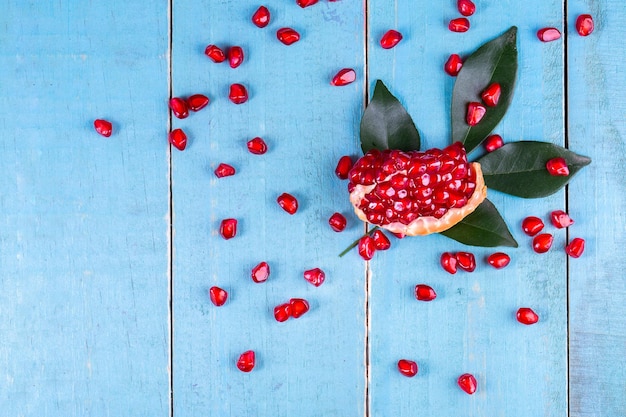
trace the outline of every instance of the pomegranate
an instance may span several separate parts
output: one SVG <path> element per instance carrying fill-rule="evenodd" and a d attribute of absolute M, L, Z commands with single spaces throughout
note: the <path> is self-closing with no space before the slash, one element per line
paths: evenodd
<path fill-rule="evenodd" d="M 549 250 L 552 245 L 553 241 L 553 237 L 551 234 L 546 233 L 537 235 L 533 239 L 533 250 L 537 253 L 545 253 Z"/>
<path fill-rule="evenodd" d="M 229 99 L 235 104 L 241 104 L 245 103 L 248 99 L 248 95 L 247 90 L 245 86 L 241 84 L 235 83 L 230 86 L 229 95 Z"/>
<path fill-rule="evenodd" d="M 537 323 L 539 319 L 538 315 L 530 308 L 519 308 L 516 315 L 517 320 L 521 323 L 527 325 L 531 325 Z"/>
<path fill-rule="evenodd" d="M 296 198 L 292 195 L 288 193 L 282 193 L 277 199 L 279 206 L 289 214 L 292 215 L 296 213 L 298 209 L 298 202 Z"/>
<path fill-rule="evenodd" d="M 501 136 L 497 134 L 493 134 L 493 135 L 488 136 L 485 140 L 483 144 L 484 147 L 487 152 L 492 152 L 498 149 L 504 145 L 504 144 L 503 140 Z"/>
<path fill-rule="evenodd" d="M 381 230 L 377 229 L 371 235 L 375 243 L 375 246 L 376 250 L 380 250 L 382 251 L 386 250 L 390 248 L 391 244 L 388 238 L 387 237 Z"/>
<path fill-rule="evenodd" d="M 448 27 L 450 31 L 459 33 L 466 32 L 468 31 L 470 27 L 470 23 L 468 19 L 464 17 L 462 18 L 457 18 L 450 21 Z"/>
<path fill-rule="evenodd" d="M 208 45 L 205 50 L 205 55 L 210 58 L 213 62 L 218 63 L 220 63 L 226 60 L 226 56 L 221 48 L 220 48 L 215 45 Z"/>
<path fill-rule="evenodd" d="M 577 18 L 575 25 L 577 31 L 579 35 L 584 37 L 589 35 L 593 32 L 594 28 L 594 22 L 592 16 L 588 14 L 580 14 Z"/>
<path fill-rule="evenodd" d="M 209 289 L 209 296 L 212 303 L 216 306 L 222 306 L 226 303 L 228 295 L 228 293 L 224 290 L 223 289 L 216 286 L 214 286 Z"/>
<path fill-rule="evenodd" d="M 241 354 L 237 362 L 237 368 L 243 372 L 251 372 L 255 365 L 255 351 L 250 350 Z"/>
<path fill-rule="evenodd" d="M 273 311 L 274 313 L 275 320 L 279 322 L 283 322 L 287 320 L 291 317 L 291 306 L 289 303 L 285 303 L 275 307 Z"/>
<path fill-rule="evenodd" d="M 569 169 L 567 163 L 565 159 L 561 157 L 557 157 L 551 159 L 546 162 L 546 168 L 549 174 L 553 176 L 569 176 Z"/>
<path fill-rule="evenodd" d="M 185 150 L 187 143 L 187 137 L 182 129 L 173 129 L 168 136 L 169 143 L 181 151 Z"/>
<path fill-rule="evenodd" d="M 391 29 L 384 34 L 380 40 L 380 44 L 382 48 L 386 49 L 390 49 L 396 46 L 403 38 L 402 34 L 395 30 Z"/>
<path fill-rule="evenodd" d="M 374 240 L 371 236 L 367 235 L 359 239 L 358 246 L 358 253 L 364 260 L 368 261 L 372 259 L 374 254 L 376 250 L 376 244 Z"/>
<path fill-rule="evenodd" d="M 457 3 L 457 7 L 462 16 L 470 16 L 474 14 L 476 7 L 474 3 L 470 0 L 458 0 Z"/>
<path fill-rule="evenodd" d="M 550 216 L 552 224 L 557 228 L 566 228 L 573 224 L 574 222 L 567 213 L 562 210 L 556 210 L 551 212 Z"/>
<path fill-rule="evenodd" d="M 181 98 L 177 97 L 174 97 L 169 100 L 169 106 L 172 112 L 176 118 L 182 119 L 187 118 L 189 114 L 187 102 Z"/>
<path fill-rule="evenodd" d="M 402 359 L 400 360 L 399 360 L 397 365 L 399 372 L 403 375 L 407 377 L 414 377 L 418 372 L 418 366 L 416 362 L 406 359 Z"/>
<path fill-rule="evenodd" d="M 237 220 L 232 218 L 228 218 L 221 221 L 220 228 L 220 235 L 226 240 L 230 239 L 236 236 L 237 230 Z"/>
<path fill-rule="evenodd" d="M 457 381 L 458 386 L 465 392 L 468 394 L 474 394 L 477 388 L 477 382 L 475 378 L 472 374 L 467 373 L 460 376 Z"/>
<path fill-rule="evenodd" d="M 451 54 L 445 64 L 444 69 L 449 75 L 454 76 L 458 75 L 463 65 L 463 62 L 461 58 L 458 54 Z"/>
<path fill-rule="evenodd" d="M 348 179 L 348 175 L 353 166 L 353 162 L 350 156 L 346 155 L 341 157 L 338 162 L 335 171 L 335 173 L 339 179 Z"/>
<path fill-rule="evenodd" d="M 501 94 L 501 87 L 499 83 L 494 83 L 490 85 L 482 92 L 481 97 L 483 101 L 486 105 L 490 107 L 494 107 L 498 104 Z"/>
<path fill-rule="evenodd" d="M 557 40 L 561 37 L 561 34 L 559 30 L 555 28 L 551 27 L 546 27 L 548 28 L 543 28 L 538 31 L 537 34 L 538 39 L 542 41 L 543 42 L 549 42 Z"/>
<path fill-rule="evenodd" d="M 506 267 L 510 262 L 510 256 L 505 253 L 501 252 L 497 252 L 488 256 L 487 261 L 490 265 L 497 269 L 500 269 Z"/>
<path fill-rule="evenodd" d="M 324 283 L 325 279 L 325 275 L 324 271 L 319 268 L 316 268 L 304 271 L 303 275 L 305 280 L 310 283 L 316 287 L 320 286 Z"/>
<path fill-rule="evenodd" d="M 336 232 L 340 232 L 344 230 L 347 224 L 347 221 L 345 217 L 341 213 L 335 212 L 329 219 L 329 224 L 332 229 Z"/>
<path fill-rule="evenodd" d="M 229 62 L 230 67 L 234 69 L 238 67 L 243 63 L 244 59 L 244 54 L 243 49 L 239 46 L 233 46 L 228 49 L 227 55 Z"/>
<path fill-rule="evenodd" d="M 449 252 L 445 252 L 441 255 L 440 262 L 442 268 L 451 274 L 455 274 L 457 271 L 457 259 L 455 255 Z"/>
<path fill-rule="evenodd" d="M 437 295 L 433 288 L 427 285 L 423 284 L 418 284 L 415 288 L 415 298 L 420 301 L 424 301 L 427 302 L 431 301 L 435 299 Z"/>
<path fill-rule="evenodd" d="M 270 22 L 270 13 L 266 6 L 260 6 L 255 12 L 252 17 L 252 21 L 257 27 L 262 28 L 266 27 Z"/>
<path fill-rule="evenodd" d="M 472 253 L 468 252 L 458 252 L 455 256 L 457 260 L 457 266 L 465 271 L 469 272 L 473 272 L 476 268 L 476 264 L 475 257 Z"/>
<path fill-rule="evenodd" d="M 534 236 L 541 231 L 544 227 L 544 223 L 540 218 L 533 216 L 527 216 L 522 222 L 522 229 L 525 234 L 529 236 Z"/>
<path fill-rule="evenodd" d="M 261 262 L 253 268 L 251 272 L 251 276 L 252 280 L 256 283 L 261 283 L 265 282 L 268 278 L 270 274 L 270 266 L 265 262 Z"/>
<path fill-rule="evenodd" d="M 477 102 L 470 102 L 468 105 L 466 117 L 466 121 L 469 126 L 474 126 L 478 124 L 486 114 L 486 108 L 481 104 Z"/>
<path fill-rule="evenodd" d="M 286 45 L 290 45 L 300 40 L 300 34 L 292 28 L 285 27 L 278 30 L 276 34 L 278 40 Z"/>
<path fill-rule="evenodd" d="M 331 80 L 331 85 L 336 86 L 344 86 L 350 84 L 356 80 L 356 73 L 354 69 L 348 68 L 344 68 L 339 71 Z"/>
<path fill-rule="evenodd" d="M 221 162 L 215 170 L 214 173 L 218 178 L 226 177 L 227 176 L 231 176 L 235 174 L 235 168 L 228 164 L 222 163 Z"/>
<path fill-rule="evenodd" d="M 468 163 L 464 147 L 458 142 L 444 149 L 431 149 L 424 152 L 415 151 L 405 152 L 394 150 L 381 151 L 374 149 L 369 151 L 355 163 L 349 174 L 349 182 L 350 200 L 358 217 L 362 220 L 396 233 L 413 236 L 440 232 L 448 229 L 473 212 L 484 199 L 487 193 L 479 163 Z"/>
<path fill-rule="evenodd" d="M 196 112 L 207 106 L 209 103 L 209 99 L 207 96 L 200 94 L 196 94 L 187 98 L 186 102 L 189 109 L 195 112 Z"/>
<path fill-rule="evenodd" d="M 260 155 L 265 154 L 267 151 L 267 145 L 265 141 L 261 138 L 259 137 L 255 137 L 247 142 L 247 147 L 249 152 L 253 154 Z"/>
<path fill-rule="evenodd" d="M 297 298 L 293 298 L 289 301 L 291 312 L 291 316 L 296 319 L 300 317 L 304 314 L 309 311 L 309 304 L 306 299 Z"/>
<path fill-rule="evenodd" d="M 96 119 L 94 122 L 94 127 L 97 133 L 105 137 L 110 137 L 112 133 L 112 125 L 109 121 L 102 119 Z"/>
<path fill-rule="evenodd" d="M 584 252 L 585 246 L 585 240 L 581 238 L 575 238 L 566 246 L 565 250 L 568 255 L 574 258 L 579 258 L 582 254 Z"/>

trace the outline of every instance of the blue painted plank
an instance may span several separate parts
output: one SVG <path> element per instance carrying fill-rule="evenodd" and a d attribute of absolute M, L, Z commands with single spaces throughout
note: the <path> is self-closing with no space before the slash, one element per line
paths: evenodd
<path fill-rule="evenodd" d="M 174 240 L 174 413 L 183 415 L 258 416 L 283 415 L 316 416 L 356 416 L 364 414 L 365 363 L 365 286 L 363 261 L 353 257 L 340 259 L 337 255 L 363 227 L 348 211 L 346 184 L 334 177 L 334 166 L 341 155 L 357 153 L 356 133 L 364 96 L 364 8 L 357 2 L 322 2 L 303 10 L 293 2 L 273 1 L 265 3 L 273 15 L 269 26 L 260 30 L 249 21 L 258 4 L 233 1 L 182 1 L 173 3 L 173 94 L 180 97 L 202 92 L 212 99 L 208 107 L 184 120 L 174 119 L 173 126 L 186 129 L 191 141 L 185 152 L 173 151 Z M 246 61 L 237 69 L 211 62 L 202 52 L 208 44 L 243 47 Z M 303 317 L 278 324 L 273 318 L 273 307 L 294 297 L 308 298 L 312 309 Z M 330 86 L 331 75 L 343 67 L 354 67 L 360 81 L 342 88 Z M 234 365 L 240 353 L 250 349 L 257 351 L 257 367 L 249 374 L 242 373 Z M 300 201 L 299 211 L 292 217 L 279 208 L 275 199 L 283 192 L 293 193 Z M 247 103 L 236 106 L 227 98 L 230 83 L 244 83 L 251 97 Z M 225 242 L 218 234 L 220 220 L 232 217 L 239 219 L 238 236 Z M 276 40 L 276 30 L 287 25 L 301 32 L 301 41 L 288 47 Z M 250 277 L 251 268 L 263 260 L 269 263 L 272 272 L 266 284 L 254 284 Z M 229 301 L 220 309 L 211 304 L 206 291 L 215 284 L 229 291 Z M 335 210 L 348 214 L 348 230 L 336 235 L 326 221 Z M 303 279 L 303 270 L 318 267 L 326 271 L 326 282 L 317 289 Z M 246 141 L 256 136 L 266 139 L 270 150 L 264 156 L 247 153 Z M 221 161 L 235 166 L 237 175 L 218 179 L 211 173 Z"/>
<path fill-rule="evenodd" d="M 167 261 L 168 167 L 164 133 L 167 117 L 165 101 L 167 86 L 167 12 L 159 1 L 135 3 L 115 0 L 111 1 L 0 2 L 0 147 L 1 230 L 0 235 L 0 335 L 0 401 L 3 416 L 95 416 L 112 415 L 165 416 L 169 413 Z M 114 135 L 107 139 L 94 133 L 92 121 L 101 116 L 114 123 Z"/>

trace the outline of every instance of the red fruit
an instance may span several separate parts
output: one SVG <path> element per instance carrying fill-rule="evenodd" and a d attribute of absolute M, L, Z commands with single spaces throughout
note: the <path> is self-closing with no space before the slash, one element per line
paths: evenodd
<path fill-rule="evenodd" d="M 286 45 L 290 45 L 300 40 L 300 34 L 292 28 L 285 27 L 278 30 L 276 34 L 279 41 Z"/>
<path fill-rule="evenodd" d="M 470 23 L 468 19 L 466 18 L 458 18 L 451 20 L 449 23 L 449 30 L 453 32 L 466 32 L 468 31 L 470 27 Z"/>
<path fill-rule="evenodd" d="M 457 7 L 460 13 L 464 16 L 470 16 L 474 14 L 476 7 L 474 3 L 470 0 L 458 0 L 457 3 Z"/>
<path fill-rule="evenodd" d="M 209 98 L 204 95 L 200 94 L 196 94 L 187 98 L 186 102 L 189 109 L 195 112 L 196 112 L 207 106 L 209 103 Z"/>
<path fill-rule="evenodd" d="M 472 394 L 476 392 L 477 386 L 477 382 L 475 378 L 472 374 L 467 373 L 460 376 L 457 381 L 458 386 L 464 391 L 468 394 Z"/>
<path fill-rule="evenodd" d="M 266 27 L 270 22 L 270 13 L 266 6 L 260 6 L 255 12 L 252 17 L 252 21 L 257 27 L 262 28 Z"/>
<path fill-rule="evenodd" d="M 349 172 L 353 166 L 353 162 L 351 157 L 346 155 L 347 156 L 342 156 L 339 160 L 335 170 L 335 173 L 339 179 L 348 179 Z"/>
<path fill-rule="evenodd" d="M 205 55 L 210 58 L 213 62 L 218 63 L 225 61 L 226 57 L 222 49 L 221 49 L 215 45 L 208 45 L 205 50 Z"/>
<path fill-rule="evenodd" d="M 553 176 L 569 176 L 569 169 L 567 163 L 565 159 L 561 157 L 557 157 L 549 160 L 546 164 L 546 168 L 549 174 Z"/>
<path fill-rule="evenodd" d="M 231 176 L 235 174 L 235 168 L 230 165 L 224 163 L 220 163 L 214 172 L 217 177 L 220 178 L 228 176 Z"/>
<path fill-rule="evenodd" d="M 550 248 L 553 242 L 553 235 L 545 233 L 535 236 L 533 239 L 533 250 L 537 253 L 543 253 L 547 252 Z"/>
<path fill-rule="evenodd" d="M 522 231 L 529 236 L 534 236 L 540 231 L 544 228 L 544 222 L 539 218 L 534 216 L 530 216 L 525 218 L 522 222 Z"/>
<path fill-rule="evenodd" d="M 496 134 L 495 134 L 488 136 L 485 140 L 483 144 L 484 147 L 487 152 L 492 152 L 498 149 L 504 145 L 504 144 L 503 140 L 501 136 Z"/>
<path fill-rule="evenodd" d="M 371 236 L 367 235 L 361 238 L 358 243 L 358 252 L 361 257 L 366 261 L 371 260 L 376 250 L 376 244 L 374 240 Z"/>
<path fill-rule="evenodd" d="M 232 218 L 230 218 L 221 220 L 220 233 L 222 237 L 226 240 L 230 239 L 236 236 L 237 230 L 237 220 Z"/>
<path fill-rule="evenodd" d="M 340 232 L 344 230 L 346 226 L 347 222 L 346 218 L 341 213 L 335 212 L 329 219 L 329 224 L 332 229 L 336 232 Z"/>
<path fill-rule="evenodd" d="M 426 302 L 431 301 L 435 299 L 437 295 L 433 288 L 427 285 L 423 284 L 418 284 L 415 288 L 415 298 L 420 301 L 424 301 Z"/>
<path fill-rule="evenodd" d="M 558 39 L 562 36 L 559 30 L 555 28 L 549 27 L 545 28 L 541 28 L 537 33 L 537 37 L 543 42 L 550 42 Z"/>
<path fill-rule="evenodd" d="M 260 155 L 265 154 L 267 151 L 267 145 L 263 139 L 259 137 L 255 137 L 247 142 L 247 147 L 249 152 L 253 154 Z"/>
<path fill-rule="evenodd" d="M 230 68 L 237 68 L 243 63 L 244 59 L 244 54 L 243 49 L 239 46 L 233 46 L 228 49 L 227 55 L 229 62 Z"/>
<path fill-rule="evenodd" d="M 578 16 L 575 24 L 577 32 L 581 36 L 588 36 L 593 32 L 594 28 L 594 22 L 592 16 L 588 14 L 583 14 Z"/>
<path fill-rule="evenodd" d="M 467 252 L 458 252 L 455 256 L 457 260 L 457 266 L 462 269 L 468 272 L 472 272 L 475 270 L 476 266 L 475 256 L 471 253 Z"/>
<path fill-rule="evenodd" d="M 418 372 L 418 366 L 416 362 L 410 360 L 404 359 L 400 359 L 397 364 L 399 372 L 403 375 L 407 377 L 414 377 Z"/>
<path fill-rule="evenodd" d="M 457 259 L 455 255 L 449 252 L 445 252 L 441 255 L 440 262 L 440 263 L 444 270 L 445 270 L 451 274 L 455 274 L 457 271 Z"/>
<path fill-rule="evenodd" d="M 291 298 L 290 301 L 291 312 L 291 316 L 296 319 L 304 314 L 309 311 L 309 304 L 306 299 L 295 298 Z"/>
<path fill-rule="evenodd" d="M 188 107 L 186 101 L 181 98 L 175 97 L 169 100 L 169 106 L 173 113 L 176 118 L 182 119 L 187 118 L 189 114 Z"/>
<path fill-rule="evenodd" d="M 391 29 L 386 32 L 381 38 L 380 43 L 381 47 L 385 49 L 390 49 L 396 46 L 403 38 L 402 34 L 395 30 Z"/>
<path fill-rule="evenodd" d="M 112 125 L 109 121 L 101 119 L 96 119 L 94 122 L 94 127 L 97 133 L 105 137 L 110 137 L 112 133 Z"/>
<path fill-rule="evenodd" d="M 382 251 L 386 250 L 390 248 L 391 244 L 389 240 L 385 234 L 380 230 L 376 229 L 371 235 L 374 240 L 376 250 L 380 250 Z"/>
<path fill-rule="evenodd" d="M 298 209 L 298 202 L 296 198 L 290 194 L 286 193 L 282 193 L 277 199 L 278 205 L 284 210 L 291 215 L 295 214 Z"/>
<path fill-rule="evenodd" d="M 251 276 L 252 280 L 256 283 L 261 283 L 265 282 L 268 278 L 270 274 L 270 269 L 269 265 L 265 262 L 261 262 L 252 269 Z"/>
<path fill-rule="evenodd" d="M 170 132 L 168 138 L 170 143 L 178 149 L 182 151 L 186 148 L 187 142 L 187 137 L 182 129 L 175 129 Z"/>
<path fill-rule="evenodd" d="M 506 267 L 510 262 L 510 256 L 505 253 L 501 252 L 497 252 L 492 254 L 487 258 L 487 262 L 492 266 L 497 269 L 500 269 Z"/>
<path fill-rule="evenodd" d="M 243 372 L 248 372 L 252 371 L 255 365 L 255 351 L 250 350 L 241 354 L 237 362 L 237 368 Z"/>
<path fill-rule="evenodd" d="M 467 114 L 466 117 L 466 121 L 468 125 L 473 126 L 477 125 L 482 119 L 486 113 L 486 108 L 481 104 L 477 102 L 472 102 L 468 104 Z"/>
<path fill-rule="evenodd" d="M 568 227 L 575 222 L 570 218 L 568 214 L 561 210 L 555 210 L 557 211 L 552 211 L 550 215 L 551 221 L 554 226 L 558 228 L 564 228 Z"/>
<path fill-rule="evenodd" d="M 231 84 L 229 94 L 229 99 L 235 104 L 240 104 L 245 103 L 248 99 L 248 94 L 245 86 L 241 84 Z"/>
<path fill-rule="evenodd" d="M 291 315 L 291 306 L 288 302 L 283 304 L 279 305 L 274 308 L 274 314 L 275 320 L 279 322 L 283 322 L 289 319 Z"/>
<path fill-rule="evenodd" d="M 313 285 L 317 287 L 318 287 L 324 283 L 325 279 L 325 275 L 324 271 L 319 268 L 315 268 L 313 269 L 304 271 L 304 279 Z"/>
<path fill-rule="evenodd" d="M 531 325 L 537 323 L 539 319 L 538 315 L 530 308 L 519 308 L 516 315 L 517 320 L 521 323 L 527 325 Z"/>
<path fill-rule="evenodd" d="M 483 101 L 486 105 L 490 107 L 494 107 L 498 104 L 501 94 L 501 87 L 499 83 L 492 83 L 482 92 L 481 97 Z"/>
<path fill-rule="evenodd" d="M 451 54 L 445 64 L 444 67 L 445 70 L 449 75 L 454 76 L 458 75 L 463 65 L 463 62 L 461 58 L 458 54 Z"/>
<path fill-rule="evenodd" d="M 216 286 L 214 286 L 209 289 L 209 294 L 211 302 L 216 306 L 222 306 L 226 303 L 228 295 L 228 293 L 224 290 Z"/>
<path fill-rule="evenodd" d="M 317 0 L 296 0 L 296 2 L 301 8 L 305 8 L 313 5 L 317 3 L 319 1 Z"/>
<path fill-rule="evenodd" d="M 356 80 L 356 73 L 353 69 L 349 68 L 344 68 L 339 71 L 331 80 L 331 85 L 336 86 L 344 86 L 350 84 Z"/>
<path fill-rule="evenodd" d="M 581 256 L 584 251 L 585 245 L 585 240 L 581 238 L 575 238 L 566 246 L 565 250 L 568 255 L 574 258 L 577 258 Z"/>

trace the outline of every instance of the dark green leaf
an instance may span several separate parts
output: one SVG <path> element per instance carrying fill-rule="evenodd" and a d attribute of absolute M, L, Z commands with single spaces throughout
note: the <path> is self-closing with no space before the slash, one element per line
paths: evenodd
<path fill-rule="evenodd" d="M 459 141 L 463 143 L 468 153 L 482 142 L 492 131 L 504 116 L 512 99 L 517 73 L 517 53 L 516 40 L 517 28 L 514 26 L 499 37 L 482 45 L 466 59 L 461 70 L 457 76 L 454 87 L 451 108 L 452 142 Z M 481 122 L 471 128 L 466 121 L 467 107 L 470 102 L 481 102 L 481 92 L 491 84 L 498 82 L 501 87 L 501 94 L 497 107 L 487 107 L 487 111 Z"/>
<path fill-rule="evenodd" d="M 420 150 L 420 139 L 419 134 L 410 116 L 399 101 L 389 91 L 382 81 L 377 80 L 372 99 L 364 112 L 361 120 L 360 129 L 361 146 L 364 153 L 374 148 L 379 150 L 394 149 L 405 151 Z"/>
<path fill-rule="evenodd" d="M 554 193 L 562 187 L 582 168 L 591 162 L 590 158 L 576 154 L 562 147 L 548 143 L 533 141 L 521 141 L 507 144 L 479 159 L 487 187 L 513 195 L 525 198 L 533 198 L 544 197 Z M 556 157 L 563 157 L 567 162 L 569 170 L 569 176 L 551 176 L 546 169 L 546 161 Z"/>
<path fill-rule="evenodd" d="M 485 199 L 476 209 L 475 211 L 451 228 L 441 233 L 442 235 L 468 245 L 486 247 L 506 246 L 511 247 L 518 247 L 518 244 L 510 232 L 506 224 L 494 205 L 489 200 Z"/>

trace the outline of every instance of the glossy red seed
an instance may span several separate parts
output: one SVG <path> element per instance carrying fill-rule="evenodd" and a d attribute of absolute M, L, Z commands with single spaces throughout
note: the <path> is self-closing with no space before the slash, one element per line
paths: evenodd
<path fill-rule="evenodd" d="M 446 73 L 452 76 L 457 76 L 460 71 L 463 65 L 463 61 L 458 54 L 451 54 L 445 64 L 444 69 Z"/>
<path fill-rule="evenodd" d="M 497 134 L 493 134 L 493 135 L 488 136 L 483 143 L 484 148 L 488 152 L 492 152 L 498 149 L 504 145 L 504 144 L 503 140 L 501 136 Z"/>
<path fill-rule="evenodd" d="M 328 221 L 331 228 L 336 232 L 342 232 L 345 228 L 347 224 L 347 221 L 345 217 L 340 213 L 336 212 L 331 215 L 331 216 Z"/>
<path fill-rule="evenodd" d="M 231 68 L 237 68 L 243 63 L 244 59 L 244 54 L 243 49 L 239 46 L 233 46 L 228 49 L 227 56 Z"/>
<path fill-rule="evenodd" d="M 441 255 L 440 262 L 440 263 L 444 270 L 445 270 L 451 274 L 455 274 L 457 271 L 457 259 L 454 254 L 453 254 L 449 252 L 445 252 Z"/>
<path fill-rule="evenodd" d="M 226 60 L 226 56 L 221 48 L 220 48 L 215 45 L 208 45 L 205 50 L 205 55 L 210 58 L 213 62 L 218 63 L 220 63 Z"/>
<path fill-rule="evenodd" d="M 390 248 L 391 244 L 389 240 L 385 234 L 379 229 L 377 229 L 371 235 L 374 240 L 376 250 L 380 250 L 382 251 L 386 250 Z"/>
<path fill-rule="evenodd" d="M 522 222 L 522 229 L 525 234 L 529 236 L 534 236 L 541 231 L 544 227 L 544 223 L 540 218 L 533 216 L 527 216 Z"/>
<path fill-rule="evenodd" d="M 257 27 L 262 28 L 266 27 L 270 22 L 270 12 L 266 6 L 260 6 L 255 12 L 252 17 L 252 21 Z"/>
<path fill-rule="evenodd" d="M 265 262 L 261 262 L 253 268 L 251 272 L 251 276 L 252 280 L 256 283 L 261 283 L 265 282 L 268 278 L 270 274 L 270 266 Z"/>
<path fill-rule="evenodd" d="M 240 104 L 245 103 L 248 99 L 248 95 L 246 87 L 244 85 L 236 83 L 230 86 L 229 95 L 229 99 L 235 104 Z"/>
<path fill-rule="evenodd" d="M 224 163 L 220 163 L 214 172 L 217 177 L 220 178 L 234 175 L 236 171 L 235 172 L 235 168 L 230 165 Z"/>
<path fill-rule="evenodd" d="M 276 34 L 278 40 L 286 45 L 291 45 L 296 42 L 300 41 L 300 34 L 292 28 L 285 27 L 278 30 Z"/>
<path fill-rule="evenodd" d="M 466 119 L 467 124 L 471 126 L 477 125 L 482 119 L 486 113 L 486 108 L 481 104 L 477 102 L 472 102 L 468 104 Z"/>
<path fill-rule="evenodd" d="M 305 8 L 313 5 L 317 3 L 320 0 L 296 0 L 296 2 L 301 8 Z"/>
<path fill-rule="evenodd" d="M 487 261 L 490 265 L 497 269 L 500 269 L 506 267 L 510 262 L 510 256 L 505 253 L 501 252 L 497 252 L 488 256 Z"/>
<path fill-rule="evenodd" d="M 549 174 L 553 176 L 569 176 L 569 169 L 567 163 L 565 159 L 561 157 L 556 157 L 558 158 L 553 158 L 546 162 L 546 168 Z"/>
<path fill-rule="evenodd" d="M 457 266 L 462 269 L 468 272 L 473 272 L 476 268 L 476 264 L 475 257 L 472 253 L 468 252 L 459 252 L 455 254 L 457 261 Z"/>
<path fill-rule="evenodd" d="M 405 235 L 401 233 L 391 232 L 391 234 L 395 236 L 395 237 L 399 239 L 403 239 L 405 236 Z"/>
<path fill-rule="evenodd" d="M 172 111 L 173 115 L 178 118 L 181 119 L 187 118 L 189 114 L 188 107 L 186 101 L 178 97 L 174 97 L 169 100 L 169 107 Z"/>
<path fill-rule="evenodd" d="M 539 319 L 538 315 L 530 308 L 519 308 L 516 315 L 517 321 L 523 324 L 527 325 L 531 325 L 537 323 Z"/>
<path fill-rule="evenodd" d="M 437 295 L 433 288 L 427 285 L 423 284 L 418 284 L 415 288 L 415 298 L 420 301 L 424 301 L 426 302 L 431 301 L 435 299 Z"/>
<path fill-rule="evenodd" d="M 300 317 L 304 314 L 309 311 L 309 304 L 306 299 L 296 298 L 292 298 L 290 301 L 291 312 L 291 316 L 296 319 Z"/>
<path fill-rule="evenodd" d="M 182 151 L 186 148 L 187 142 L 187 137 L 182 129 L 175 129 L 170 132 L 168 138 L 170 143 L 178 149 Z"/>
<path fill-rule="evenodd" d="M 308 270 L 304 271 L 303 275 L 305 280 L 315 286 L 318 287 L 324 283 L 325 279 L 325 275 L 324 271 L 319 268 L 315 268 Z"/>
<path fill-rule="evenodd" d="M 458 0 L 457 3 L 457 7 L 460 13 L 464 16 L 470 16 L 474 14 L 476 7 L 474 3 L 470 0 Z"/>
<path fill-rule="evenodd" d="M 533 250 L 537 253 L 544 253 L 548 251 L 552 245 L 553 241 L 553 235 L 545 233 L 537 235 L 533 239 Z"/>
<path fill-rule="evenodd" d="M 391 29 L 384 34 L 380 40 L 380 44 L 382 48 L 386 49 L 390 49 L 396 46 L 403 38 L 402 34 L 395 30 Z"/>
<path fill-rule="evenodd" d="M 279 206 L 284 210 L 291 215 L 295 214 L 298 209 L 298 202 L 296 198 L 292 195 L 288 193 L 282 193 L 277 199 Z"/>
<path fill-rule="evenodd" d="M 470 23 L 468 19 L 466 18 L 457 18 L 452 20 L 451 20 L 448 27 L 450 31 L 455 32 L 460 32 L 458 33 L 466 32 L 468 31 L 470 27 Z"/>
<path fill-rule="evenodd" d="M 574 258 L 577 258 L 581 256 L 584 251 L 585 247 L 585 240 L 581 238 L 575 238 L 566 246 L 565 250 L 568 255 Z"/>
<path fill-rule="evenodd" d="M 374 240 L 371 236 L 367 235 L 361 238 L 358 243 L 358 252 L 361 257 L 366 261 L 371 260 L 376 250 L 376 245 Z"/>
<path fill-rule="evenodd" d="M 335 173 L 339 179 L 348 179 L 348 175 L 353 165 L 352 157 L 345 155 L 347 156 L 342 156 L 339 160 L 335 169 Z"/>
<path fill-rule="evenodd" d="M 538 31 L 537 34 L 538 39 L 542 41 L 543 42 L 549 42 L 554 41 L 560 38 L 561 34 L 559 30 L 555 28 L 551 27 L 546 27 L 548 28 L 543 28 Z"/>
<path fill-rule="evenodd" d="M 550 213 L 550 218 L 553 225 L 558 228 L 564 228 L 568 227 L 575 222 L 570 218 L 568 214 L 562 210 L 555 210 Z"/>
<path fill-rule="evenodd" d="M 481 97 L 483 101 L 486 105 L 490 107 L 494 107 L 498 104 L 501 94 L 501 87 L 499 83 L 492 83 L 482 92 Z"/>
<path fill-rule="evenodd" d="M 399 372 L 403 375 L 407 377 L 414 377 L 418 372 L 418 366 L 416 362 L 406 359 L 402 359 L 400 360 L 399 360 L 397 365 Z"/>
<path fill-rule="evenodd" d="M 241 354 L 237 362 L 237 368 L 243 372 L 251 372 L 255 365 L 255 351 L 250 350 Z"/>
<path fill-rule="evenodd" d="M 112 133 L 112 125 L 109 121 L 102 119 L 96 119 L 94 122 L 94 127 L 97 133 L 105 137 L 110 137 Z"/>
<path fill-rule="evenodd" d="M 475 378 L 472 374 L 467 373 L 460 376 L 457 381 L 458 386 L 465 392 L 470 395 L 476 392 L 477 386 L 477 382 Z"/>
<path fill-rule="evenodd" d="M 577 31 L 580 36 L 588 36 L 593 32 L 594 28 L 594 22 L 592 16 L 588 14 L 580 14 L 577 19 L 575 25 Z"/>
<path fill-rule="evenodd" d="M 220 229 L 220 235 L 226 240 L 230 239 L 236 236 L 237 230 L 237 220 L 232 218 L 231 218 L 221 220 Z"/>
<path fill-rule="evenodd" d="M 187 98 L 186 102 L 189 109 L 195 112 L 199 111 L 205 107 L 209 104 L 209 99 L 207 96 L 200 94 L 196 94 Z"/>
<path fill-rule="evenodd" d="M 353 69 L 349 68 L 344 68 L 339 71 L 331 80 L 331 85 L 336 86 L 344 86 L 350 84 L 356 80 L 356 73 Z"/>
<path fill-rule="evenodd" d="M 283 322 L 287 320 L 291 317 L 291 306 L 289 303 L 285 303 L 274 307 L 273 313 L 274 311 L 274 314 L 275 320 L 279 322 Z"/>
<path fill-rule="evenodd" d="M 224 290 L 216 286 L 214 286 L 209 289 L 209 296 L 212 303 L 216 306 L 222 306 L 226 303 L 228 295 L 228 293 Z"/>
<path fill-rule="evenodd" d="M 249 152 L 253 154 L 260 155 L 265 154 L 267 151 L 267 145 L 263 139 L 259 137 L 255 137 L 247 142 L 247 147 Z"/>

